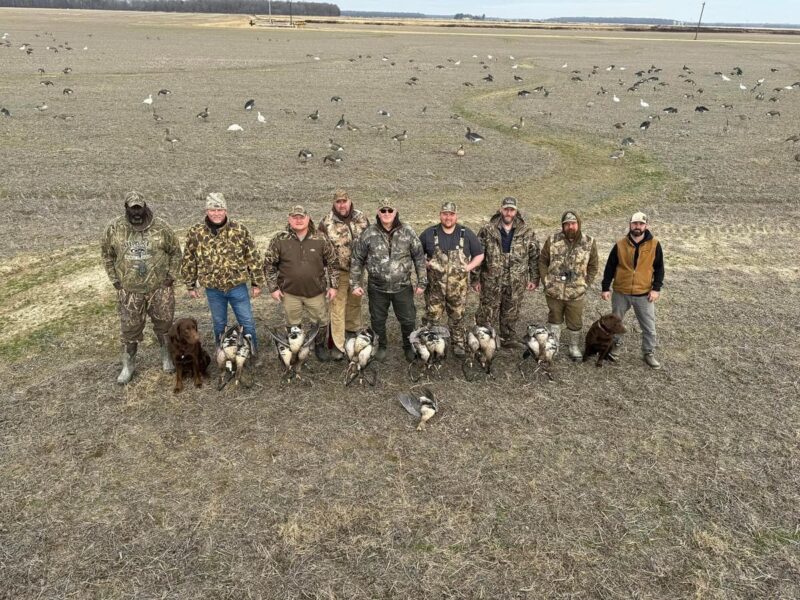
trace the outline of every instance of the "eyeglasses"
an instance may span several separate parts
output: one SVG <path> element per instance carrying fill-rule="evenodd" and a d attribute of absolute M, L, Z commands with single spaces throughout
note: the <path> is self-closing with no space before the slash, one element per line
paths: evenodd
<path fill-rule="evenodd" d="M 395 212 L 395 210 L 391 208 L 383 208 L 379 209 L 379 212 L 383 214 L 390 214 Z"/>

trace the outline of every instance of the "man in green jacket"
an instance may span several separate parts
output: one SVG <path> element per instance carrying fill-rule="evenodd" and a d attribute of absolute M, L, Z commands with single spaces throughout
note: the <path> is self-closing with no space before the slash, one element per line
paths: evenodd
<path fill-rule="evenodd" d="M 501 343 L 509 346 L 520 345 L 515 330 L 525 291 L 533 291 L 539 286 L 539 244 L 534 231 L 528 225 L 518 209 L 517 199 L 509 196 L 503 199 L 500 208 L 480 230 L 478 236 L 484 248 L 485 257 L 478 271 L 479 279 L 473 288 L 480 293 L 480 304 L 475 318 L 477 324 L 499 328 Z"/>
<path fill-rule="evenodd" d="M 580 219 L 575 211 L 566 211 L 561 218 L 561 230 L 547 238 L 539 256 L 539 271 L 542 275 L 548 310 L 548 328 L 560 342 L 560 326 L 565 320 L 568 332 L 569 356 L 574 361 L 581 360 L 583 355 L 580 349 L 582 322 L 586 291 L 593 282 L 598 270 L 598 255 L 595 240 L 582 232 Z"/>
<path fill-rule="evenodd" d="M 326 236 L 318 232 L 304 207 L 297 204 L 290 210 L 287 229 L 273 236 L 264 257 L 264 271 L 269 291 L 274 300 L 282 303 L 286 314 L 287 326 L 300 325 L 304 310 L 308 313 L 311 321 L 319 325 L 320 329 L 315 339 L 315 354 L 321 362 L 329 360 L 328 339 L 329 311 L 325 301 L 333 301 L 337 294 L 339 274 L 335 250 Z"/>
<path fill-rule="evenodd" d="M 412 228 L 401 222 L 395 201 L 386 197 L 379 203 L 375 222 L 363 232 L 353 250 L 351 261 L 350 278 L 353 294 L 360 297 L 365 293 L 361 282 L 364 269 L 368 272 L 368 294 L 371 325 L 379 340 L 379 347 L 375 358 L 380 361 L 385 360 L 387 351 L 386 320 L 391 305 L 400 324 L 404 355 L 409 362 L 414 360 L 415 354 L 408 337 L 416 328 L 416 309 L 413 296 L 423 294 L 427 284 L 425 256 L 421 242 Z M 412 285 L 411 273 L 416 272 L 416 286 Z"/>
<path fill-rule="evenodd" d="M 142 341 L 146 318 L 150 316 L 154 332 L 161 347 L 162 368 L 166 372 L 174 372 L 174 367 L 168 350 L 166 337 L 173 320 L 175 303 L 173 284 L 179 273 L 181 257 L 180 245 L 172 229 L 163 219 L 155 217 L 141 194 L 132 190 L 125 195 L 125 214 L 111 222 L 106 229 L 101 242 L 101 252 L 107 274 L 117 293 L 117 302 L 121 325 L 122 369 L 117 379 L 118 384 L 127 384 L 133 376 L 138 343 Z"/>

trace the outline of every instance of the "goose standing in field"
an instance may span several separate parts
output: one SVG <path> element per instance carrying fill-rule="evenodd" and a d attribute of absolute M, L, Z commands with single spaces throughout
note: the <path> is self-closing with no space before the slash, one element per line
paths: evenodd
<path fill-rule="evenodd" d="M 342 97 L 335 95 L 330 98 L 330 101 L 336 103 L 342 102 Z"/>
<path fill-rule="evenodd" d="M 163 88 L 158 91 L 157 95 L 165 97 L 171 95 L 172 92 L 169 89 Z"/>
<path fill-rule="evenodd" d="M 619 103 L 620 101 L 620 99 L 615 93 L 612 97 L 612 101 L 616 103 Z"/>
<path fill-rule="evenodd" d="M 465 150 L 463 145 L 462 143 L 456 151 L 455 150 L 455 155 L 459 157 L 461 157 L 465 156 Z"/>
<path fill-rule="evenodd" d="M 344 147 L 337 143 L 331 138 L 329 138 L 329 143 L 328 147 L 332 150 L 336 152 L 340 152 L 344 151 Z"/>
<path fill-rule="evenodd" d="M 5 117 L 10 117 L 12 116 L 10 111 L 7 108 L 3 107 L 1 108 L 0 109 L 0 114 L 1 114 Z"/>
<path fill-rule="evenodd" d="M 514 74 L 513 77 L 514 81 L 521 82 L 525 80 L 521 77 L 521 76 Z"/>
<path fill-rule="evenodd" d="M 402 142 L 406 141 L 408 139 L 407 130 L 402 130 L 404 131 L 393 136 L 392 135 L 392 140 L 398 143 L 400 147 L 400 151 L 402 151 Z"/>
<path fill-rule="evenodd" d="M 650 127 L 651 123 L 651 121 L 647 121 L 647 120 L 641 123 L 639 127 L 641 131 L 642 130 L 646 130 Z"/>
<path fill-rule="evenodd" d="M 615 129 L 621 129 L 625 127 L 626 123 L 627 122 L 618 122 L 613 125 Z"/>
<path fill-rule="evenodd" d="M 297 155 L 301 162 L 306 162 L 311 158 L 314 156 L 312 152 L 310 150 L 306 149 L 301 149 Z"/>
<path fill-rule="evenodd" d="M 623 158 L 625 154 L 625 152 L 622 148 L 613 152 L 609 155 L 609 158 L 616 160 Z"/>
<path fill-rule="evenodd" d="M 702 113 L 709 112 L 709 110 L 707 107 L 700 105 L 694 109 L 695 112 Z"/>
<path fill-rule="evenodd" d="M 149 94 L 147 98 L 146 98 L 141 102 L 147 107 L 145 108 L 149 108 L 151 107 L 153 103 L 153 99 L 152 94 Z"/>
<path fill-rule="evenodd" d="M 62 95 L 70 95 L 74 94 L 74 90 L 70 89 L 72 88 L 67 87 L 62 90 Z"/>
<path fill-rule="evenodd" d="M 266 123 L 266 119 L 259 110 L 257 113 L 257 121 L 260 123 Z"/>
<path fill-rule="evenodd" d="M 323 165 L 329 165 L 334 166 L 339 163 L 343 162 L 343 157 L 337 154 L 327 154 L 323 159 Z"/>
<path fill-rule="evenodd" d="M 44 112 L 45 111 L 49 108 L 47 104 L 45 102 L 39 103 L 41 104 L 36 105 L 35 109 L 40 112 Z"/>
<path fill-rule="evenodd" d="M 346 127 L 348 131 L 356 132 L 360 132 L 360 128 L 357 126 L 348 121 L 346 123 Z"/>
<path fill-rule="evenodd" d="M 483 326 L 477 325 L 466 331 L 466 344 L 468 351 L 463 363 L 462 364 L 462 370 L 465 376 L 468 381 L 473 381 L 475 377 L 473 370 L 476 360 L 488 377 L 493 377 L 491 369 L 493 360 L 499 345 L 496 330 L 490 326 Z"/>
<path fill-rule="evenodd" d="M 307 115 L 307 119 L 311 120 L 316 122 L 319 118 L 320 116 L 319 109 L 316 109 L 314 113 Z"/>
<path fill-rule="evenodd" d="M 649 103 L 648 103 L 642 99 L 640 99 L 640 106 L 643 108 L 647 108 L 650 106 Z"/>
<path fill-rule="evenodd" d="M 177 143 L 181 140 L 179 138 L 171 134 L 169 128 L 166 129 L 166 133 L 165 140 L 170 144 L 170 148 L 173 152 L 175 143 Z"/>
<path fill-rule="evenodd" d="M 208 107 L 205 107 L 201 112 L 196 115 L 196 118 L 201 119 L 199 120 L 205 121 L 207 120 L 209 116 Z"/>
<path fill-rule="evenodd" d="M 525 98 L 529 97 L 532 94 L 527 90 L 521 90 L 517 92 L 518 97 Z"/>
<path fill-rule="evenodd" d="M 156 123 L 163 121 L 163 117 L 157 113 L 156 114 L 155 109 L 152 114 L 154 121 L 158 122 Z"/>
<path fill-rule="evenodd" d="M 479 143 L 485 140 L 481 135 L 476 132 L 472 131 L 468 126 L 467 128 L 467 132 L 465 136 L 468 141 L 472 143 Z"/>
<path fill-rule="evenodd" d="M 386 117 L 391 117 L 391 113 L 388 111 L 383 109 L 379 109 L 377 112 L 378 115 Z"/>
<path fill-rule="evenodd" d="M 255 101 L 254 99 L 250 99 L 245 102 L 244 106 L 244 110 L 249 111 L 251 111 L 255 106 Z"/>
<path fill-rule="evenodd" d="M 340 118 L 336 124 L 334 128 L 335 130 L 344 128 L 346 124 L 346 122 L 344 114 L 342 114 Z"/>
<path fill-rule="evenodd" d="M 519 122 L 512 125 L 511 128 L 513 131 L 517 131 L 523 128 L 525 124 L 524 120 L 524 116 L 519 117 Z"/>

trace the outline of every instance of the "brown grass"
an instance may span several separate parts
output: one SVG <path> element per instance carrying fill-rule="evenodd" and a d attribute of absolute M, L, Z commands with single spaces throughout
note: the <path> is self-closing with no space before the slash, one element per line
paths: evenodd
<path fill-rule="evenodd" d="M 0 198 L 6 211 L 0 272 L 0 598 L 793 598 L 800 595 L 798 504 L 798 268 L 792 254 L 798 167 L 786 137 L 796 130 L 799 91 L 779 91 L 779 119 L 763 114 L 775 105 L 713 75 L 741 64 L 748 87 L 763 75 L 765 91 L 800 80 L 800 65 L 782 45 L 510 37 L 503 35 L 408 36 L 399 32 L 291 31 L 186 27 L 186 16 L 3 10 L 12 47 L 0 47 L 0 102 L 15 115 L 4 120 Z M 343 389 L 343 365 L 313 363 L 307 383 L 281 386 L 275 360 L 254 372 L 250 387 L 219 394 L 211 382 L 175 397 L 148 327 L 133 383 L 116 387 L 118 325 L 96 244 L 106 222 L 121 212 L 123 191 L 136 187 L 181 233 L 201 216 L 201 196 L 212 188 L 225 192 L 232 214 L 253 229 L 261 248 L 284 221 L 287 207 L 303 201 L 318 219 L 341 184 L 368 210 L 386 193 L 400 198 L 402 216 L 419 229 L 434 220 L 440 201 L 455 199 L 465 222 L 477 227 L 508 193 L 516 194 L 540 238 L 552 230 L 565 207 L 579 209 L 604 258 L 632 209 L 646 210 L 667 254 L 667 282 L 657 311 L 664 371 L 649 372 L 638 358 L 639 332 L 631 317 L 622 362 L 599 369 L 557 358 L 554 384 L 520 378 L 517 351 L 501 352 L 495 381 L 466 384 L 455 360 L 432 385 L 441 398 L 442 411 L 421 434 L 394 398 L 410 386 L 395 327 L 390 329 L 391 354 L 377 388 Z M 669 86 L 626 93 L 636 70 L 657 64 Z M 210 347 L 210 321 L 205 303 L 179 295 L 177 314 L 197 316 Z M 255 302 L 260 338 L 283 318 L 273 302 Z M 641 133 L 640 96 L 656 111 L 670 104 L 680 109 Z M 345 163 L 333 169 L 321 164 L 329 136 L 345 146 Z M 522 322 L 542 322 L 547 312 L 538 292 L 524 305 Z M 486 143 L 454 157 L 467 125 L 486 135 Z M 139 102 L 164 86 L 174 94 L 156 101 L 158 124 Z M 388 137 L 372 131 L 378 107 L 392 111 Z M 628 134 L 638 141 L 619 162 L 607 157 Z M 261 128 L 241 105 L 252 97 L 269 122 Z M 594 284 L 586 318 L 607 310 Z M 362 133 L 332 132 L 342 111 Z M 47 31 L 76 50 L 46 51 Z M 552 92 L 520 100 L 515 91 L 539 85 Z M 404 128 L 410 133 L 401 153 L 387 138 Z M 163 140 L 165 126 L 182 139 L 172 152 Z M 35 70 L 40 65 L 58 85 L 44 89 Z M 678 78 L 684 63 L 694 70 L 695 87 Z M 302 146 L 318 153 L 307 165 L 295 160 Z M 246 128 L 237 138 L 224 131 L 234 121 Z M 318 107 L 324 116 L 316 125 L 303 118 Z M 30 58 L 16 48 L 26 40 L 36 47 Z M 528 124 L 516 134 L 509 127 L 524 114 Z M 194 118 L 207 105 L 212 115 L 208 124 Z M 45 99 L 52 107 L 43 114 L 32 107 Z M 712 108 L 705 116 L 692 112 L 700 102 Z M 571 69 L 580 69 L 584 82 L 570 82 Z"/>

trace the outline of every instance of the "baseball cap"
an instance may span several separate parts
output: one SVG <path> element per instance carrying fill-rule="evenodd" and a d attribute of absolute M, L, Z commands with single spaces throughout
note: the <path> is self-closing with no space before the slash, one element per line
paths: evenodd
<path fill-rule="evenodd" d="M 517 198 L 509 196 L 503 199 L 501 204 L 501 208 L 513 208 L 517 209 Z"/>
<path fill-rule="evenodd" d="M 391 198 L 387 197 L 381 200 L 378 204 L 378 209 L 387 208 L 396 209 L 395 201 Z"/>
<path fill-rule="evenodd" d="M 127 207 L 138 206 L 143 207 L 146 203 L 143 197 L 139 192 L 133 191 L 128 191 L 125 196 L 125 204 Z"/>
<path fill-rule="evenodd" d="M 348 193 L 345 189 L 339 188 L 334 193 L 334 201 L 341 200 L 349 200 L 350 198 Z"/>
<path fill-rule="evenodd" d="M 562 221 L 562 224 L 570 222 L 578 222 L 578 219 L 576 214 L 572 212 L 566 212 L 563 217 L 561 223 Z"/>
<path fill-rule="evenodd" d="M 205 206 L 207 210 L 218 209 L 227 210 L 226 202 L 223 194 L 218 192 L 211 192 L 206 197 L 206 202 Z"/>
<path fill-rule="evenodd" d="M 455 203 L 450 201 L 443 203 L 441 207 L 440 212 L 448 212 L 455 213 L 457 212 L 457 208 Z"/>
<path fill-rule="evenodd" d="M 301 205 L 296 205 L 292 207 L 289 213 L 289 216 L 308 216 L 306 209 Z"/>
<path fill-rule="evenodd" d="M 630 221 L 631 223 L 636 222 L 647 223 L 648 219 L 646 214 L 642 212 L 635 212 L 631 217 Z"/>

